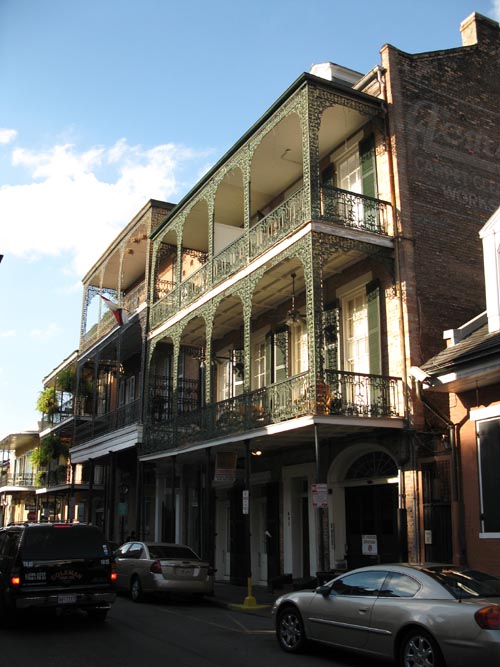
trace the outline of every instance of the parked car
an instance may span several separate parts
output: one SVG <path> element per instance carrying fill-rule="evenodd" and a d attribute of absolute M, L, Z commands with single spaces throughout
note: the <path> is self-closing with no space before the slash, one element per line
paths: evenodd
<path fill-rule="evenodd" d="M 135 541 L 126 543 L 115 552 L 115 561 L 117 573 L 117 589 L 129 592 L 133 601 L 140 602 L 146 594 L 159 594 L 178 593 L 196 595 L 213 595 L 214 577 L 214 570 L 209 563 L 201 560 L 195 552 L 189 547 L 181 544 L 142 542 Z"/>
<path fill-rule="evenodd" d="M 114 588 L 115 571 L 107 541 L 97 527 L 84 524 L 44 523 L 13 525 L 0 529 L 0 619 L 5 620 L 14 617 L 17 611 L 25 609 L 45 610 L 50 608 L 69 609 L 83 609 L 95 620 L 103 621 L 116 597 Z"/>
<path fill-rule="evenodd" d="M 337 577 L 313 591 L 302 591 L 285 594 L 277 599 L 272 609 L 278 642 L 284 652 L 299 653 L 306 647 L 308 639 L 386 659 L 394 659 L 400 667 L 456 667 L 476 664 L 491 665 L 500 664 L 500 578 L 489 574 L 452 565 L 384 565 L 380 564 L 357 569 Z"/>

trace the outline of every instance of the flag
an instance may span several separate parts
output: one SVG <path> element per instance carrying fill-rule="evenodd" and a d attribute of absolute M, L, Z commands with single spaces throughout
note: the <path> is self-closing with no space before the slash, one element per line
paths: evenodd
<path fill-rule="evenodd" d="M 108 308 L 113 314 L 119 326 L 127 323 L 129 318 L 128 312 L 123 308 L 119 306 L 108 298 L 101 295 L 101 297 Z"/>

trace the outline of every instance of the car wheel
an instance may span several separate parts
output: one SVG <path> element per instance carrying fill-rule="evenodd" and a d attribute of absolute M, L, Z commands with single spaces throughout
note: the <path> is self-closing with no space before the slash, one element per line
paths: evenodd
<path fill-rule="evenodd" d="M 136 575 L 132 579 L 130 587 L 130 594 L 132 601 L 137 602 L 137 603 L 142 601 L 144 596 L 143 595 L 142 587 L 139 579 Z"/>
<path fill-rule="evenodd" d="M 446 667 L 438 645 L 434 638 L 426 631 L 422 629 L 416 628 L 404 635 L 400 645 L 399 656 L 399 667 Z"/>
<path fill-rule="evenodd" d="M 87 613 L 90 620 L 97 623 L 100 623 L 105 621 L 107 616 L 108 610 L 104 609 L 90 609 L 92 610 L 87 610 Z"/>
<path fill-rule="evenodd" d="M 278 641 L 280 646 L 285 652 L 298 653 L 304 650 L 307 642 L 303 622 L 299 611 L 294 607 L 289 606 L 278 612 L 276 631 Z"/>

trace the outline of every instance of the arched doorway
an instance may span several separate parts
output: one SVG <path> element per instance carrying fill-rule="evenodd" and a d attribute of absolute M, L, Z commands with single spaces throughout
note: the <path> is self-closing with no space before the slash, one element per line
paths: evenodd
<path fill-rule="evenodd" d="M 330 468 L 328 482 L 331 492 L 329 500 L 330 534 L 330 567 L 334 569 L 352 568 L 380 562 L 396 562 L 400 560 L 400 539 L 398 523 L 399 487 L 400 477 L 396 461 L 383 446 L 364 443 L 358 443 L 347 447 L 337 455 Z"/>
<path fill-rule="evenodd" d="M 344 479 L 345 495 L 347 563 L 349 568 L 359 567 L 370 564 L 397 561 L 399 557 L 398 514 L 398 483 L 398 471 L 395 461 L 384 451 L 371 451 L 357 458 L 348 469 Z"/>

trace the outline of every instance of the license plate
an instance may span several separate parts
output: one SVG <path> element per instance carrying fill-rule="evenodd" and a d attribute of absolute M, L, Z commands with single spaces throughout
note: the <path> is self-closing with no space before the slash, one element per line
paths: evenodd
<path fill-rule="evenodd" d="M 191 568 L 178 568 L 176 569 L 176 573 L 180 576 L 189 577 L 193 576 L 194 570 Z"/>
<path fill-rule="evenodd" d="M 72 604 L 76 603 L 77 599 L 77 595 L 75 594 L 59 594 L 58 597 L 58 604 Z"/>

